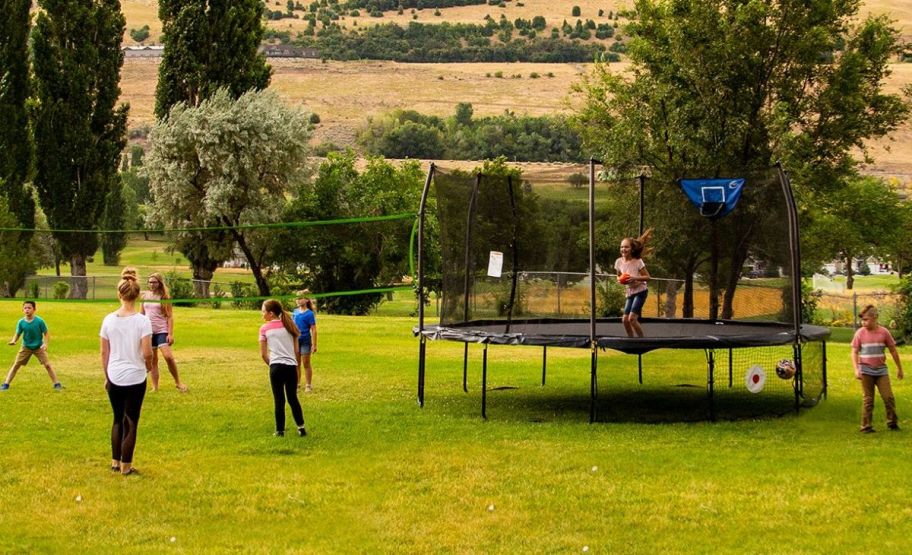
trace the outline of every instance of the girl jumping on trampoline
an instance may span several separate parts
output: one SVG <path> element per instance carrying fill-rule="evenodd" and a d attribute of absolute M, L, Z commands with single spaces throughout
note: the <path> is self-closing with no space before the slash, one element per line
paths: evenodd
<path fill-rule="evenodd" d="M 286 396 L 300 437 L 306 435 L 302 408 L 297 395 L 298 378 L 297 374 L 300 355 L 298 344 L 299 331 L 291 316 L 277 300 L 269 299 L 262 304 L 262 315 L 265 322 L 260 328 L 259 337 L 261 356 L 264 362 L 269 366 L 271 387 L 274 399 L 275 436 L 280 437 L 285 434 L 285 410 Z"/>
<path fill-rule="evenodd" d="M 623 239 L 620 246 L 620 256 L 615 262 L 614 267 L 617 273 L 618 282 L 625 285 L 626 301 L 622 320 L 628 337 L 643 337 L 644 333 L 639 321 L 648 293 L 647 281 L 651 278 L 642 259 L 646 247 L 652 235 L 652 229 L 648 229 L 638 238 L 629 237 Z"/>

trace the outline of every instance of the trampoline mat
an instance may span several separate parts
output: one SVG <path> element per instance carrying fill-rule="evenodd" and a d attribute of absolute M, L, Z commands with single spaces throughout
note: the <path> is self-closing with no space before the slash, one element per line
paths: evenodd
<path fill-rule="evenodd" d="M 706 349 L 780 345 L 792 343 L 796 340 L 794 326 L 782 323 L 720 320 L 716 321 L 681 319 L 657 319 L 643 318 L 640 322 L 645 334 L 643 338 L 628 338 L 619 318 L 597 320 L 596 339 L 599 347 L 634 354 L 643 353 L 658 349 Z M 588 348 L 590 344 L 590 320 L 537 319 L 533 320 L 516 320 L 508 325 L 503 321 L 474 321 L 444 326 L 429 326 L 421 330 L 414 328 L 413 333 L 429 338 L 465 342 L 511 345 L 525 345 Z M 829 328 L 802 324 L 800 333 L 802 341 L 821 341 L 829 336 Z"/>

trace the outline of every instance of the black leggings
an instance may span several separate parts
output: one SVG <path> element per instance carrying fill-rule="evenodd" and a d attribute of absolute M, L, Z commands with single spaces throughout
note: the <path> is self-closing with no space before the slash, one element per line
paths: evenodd
<path fill-rule="evenodd" d="M 297 365 L 270 364 L 270 379 L 274 401 L 274 406 L 276 426 L 276 431 L 285 431 L 285 404 L 286 396 L 294 419 L 298 427 L 304 426 L 303 410 L 297 396 Z"/>
<path fill-rule="evenodd" d="M 111 435 L 112 451 L 112 459 L 125 463 L 132 463 L 137 435 L 137 429 L 142 405 L 146 390 L 146 380 L 141 383 L 127 386 L 119 386 L 109 382 L 108 395 L 113 411 L 113 422 Z"/>

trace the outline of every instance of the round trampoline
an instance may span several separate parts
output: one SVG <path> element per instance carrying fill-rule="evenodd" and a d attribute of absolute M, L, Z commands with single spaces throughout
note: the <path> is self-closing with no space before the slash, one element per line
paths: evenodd
<path fill-rule="evenodd" d="M 797 210 L 787 175 L 780 166 L 735 177 L 686 179 L 643 175 L 630 179 L 598 177 L 594 160 L 585 168 L 522 174 L 515 170 L 489 175 L 430 167 L 419 210 L 417 284 L 421 299 L 414 334 L 419 337 L 418 403 L 424 407 L 428 340 L 464 342 L 462 390 L 466 391 L 469 344 L 482 344 L 481 414 L 486 418 L 489 345 L 542 347 L 542 382 L 544 386 L 548 347 L 584 348 L 590 351 L 589 375 L 590 422 L 597 420 L 598 351 L 608 349 L 637 356 L 640 385 L 643 381 L 643 354 L 662 349 L 705 351 L 709 417 L 714 420 L 715 365 L 727 365 L 729 389 L 737 371 L 760 377 L 784 361 L 794 366 L 795 373 L 769 383 L 795 408 L 813 405 L 826 394 L 826 328 L 803 323 Z M 640 321 L 645 337 L 636 337 L 620 320 L 626 294 L 617 275 L 606 272 L 618 255 L 619 239 L 641 235 L 648 222 L 658 240 L 645 260 L 652 276 Z M 431 285 L 437 291 L 439 324 L 425 323 Z M 567 189 L 568 185 L 581 182 L 586 169 L 589 175 L 588 191 Z M 768 394 L 762 387 L 746 387 L 752 395 Z M 427 220 L 435 221 L 428 234 Z"/>
<path fill-rule="evenodd" d="M 628 337 L 619 318 L 596 320 L 596 342 L 599 348 L 614 350 L 629 354 L 642 354 L 657 349 L 705 349 L 771 346 L 792 344 L 796 342 L 822 341 L 829 336 L 829 328 L 802 324 L 798 339 L 792 326 L 771 322 L 722 321 L 708 322 L 695 320 L 643 318 L 640 322 L 649 335 L 645 337 Z M 491 321 L 476 321 L 444 326 L 428 326 L 417 332 L 429 339 L 501 345 L 518 345 L 590 348 L 590 321 L 579 320 L 539 319 L 513 321 L 507 330 L 503 322 Z"/>

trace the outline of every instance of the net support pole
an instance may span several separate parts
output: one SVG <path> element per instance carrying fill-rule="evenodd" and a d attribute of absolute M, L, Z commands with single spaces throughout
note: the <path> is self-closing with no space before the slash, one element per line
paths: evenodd
<path fill-rule="evenodd" d="M 733 389 L 733 359 L 732 361 L 733 355 L 733 349 L 729 347 L 728 352 L 728 367 L 729 389 Z"/>
<path fill-rule="evenodd" d="M 429 189 L 435 170 L 435 165 L 431 162 L 422 192 L 418 214 L 418 251 L 417 256 L 418 260 L 417 269 L 418 302 L 419 332 L 420 339 L 419 348 L 418 383 L 418 405 L 424 407 L 425 361 L 426 357 L 426 338 L 424 334 L 424 296 L 425 292 L 424 281 L 424 235 L 426 215 L 426 206 Z"/>
<path fill-rule="evenodd" d="M 588 214 L 590 293 L 590 346 L 591 350 L 590 365 L 590 423 L 594 422 L 596 418 L 597 372 L 597 349 L 596 326 L 596 271 L 595 248 L 595 159 L 589 159 L 589 192 Z"/>
<path fill-rule="evenodd" d="M 776 166 L 787 208 L 790 251 L 790 265 L 792 282 L 791 286 L 792 290 L 793 318 L 795 340 L 796 344 L 801 341 L 801 278 L 800 255 L 800 234 L 797 207 L 790 181 L 780 162 L 777 162 Z M 800 368 L 796 360 L 796 369 L 800 374 Z"/>
<path fill-rule="evenodd" d="M 644 220 L 644 210 L 645 202 L 644 197 L 645 181 L 646 177 L 644 173 L 641 173 L 638 178 L 639 207 L 638 217 L 639 215 L 639 228 L 638 233 L 640 237 L 644 232 L 645 223 Z"/>
<path fill-rule="evenodd" d="M 642 363 L 642 354 L 638 352 L 637 356 L 638 362 L 638 381 L 641 386 L 643 384 Z"/>
<path fill-rule="evenodd" d="M 518 256 L 517 233 L 518 224 L 515 195 L 512 177 L 508 175 L 507 180 L 508 193 L 510 199 L 512 222 L 511 237 L 511 241 L 510 245 L 512 253 L 512 271 L 510 295 L 505 333 L 509 333 L 512 322 L 517 289 L 518 269 Z"/>
<path fill-rule="evenodd" d="M 467 216 L 465 249 L 464 256 L 464 270 L 465 274 L 464 285 L 464 308 L 463 321 L 466 322 L 469 318 L 469 301 L 471 281 L 472 276 L 471 265 L 473 226 L 478 195 L 482 174 L 476 174 L 476 180 L 472 192 Z"/>

